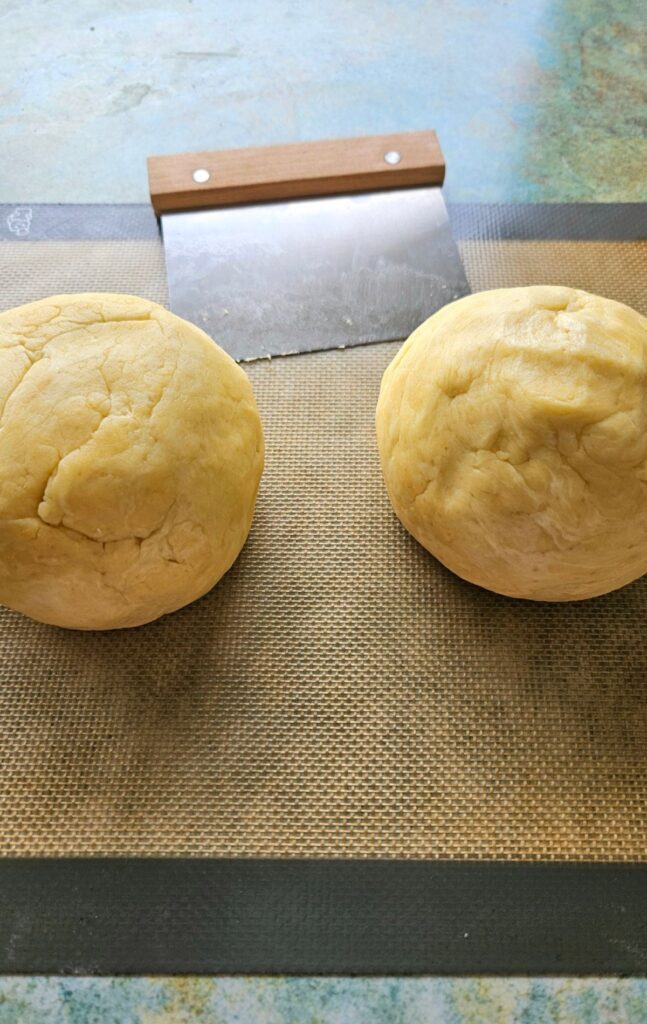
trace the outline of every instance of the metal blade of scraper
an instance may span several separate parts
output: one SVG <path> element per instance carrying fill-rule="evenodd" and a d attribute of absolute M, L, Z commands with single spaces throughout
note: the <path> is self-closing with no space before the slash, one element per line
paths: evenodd
<path fill-rule="evenodd" d="M 358 142 L 370 149 L 362 174 L 346 175 L 345 184 L 352 189 L 360 179 L 381 186 L 377 190 L 280 201 L 224 204 L 214 208 L 163 213 L 162 220 L 171 309 L 201 327 L 238 360 L 322 350 L 402 338 L 439 307 L 469 292 L 439 186 L 404 187 L 383 169 L 398 167 L 405 155 L 423 149 L 425 177 L 437 176 L 438 145 L 433 133 L 410 133 L 403 135 L 346 141 L 356 155 Z M 317 189 L 330 188 L 330 167 L 326 182 L 312 160 L 312 151 L 341 142 L 306 144 L 308 169 L 314 168 L 317 178 L 308 184 Z M 194 156 L 191 162 L 221 166 L 225 153 Z M 208 167 L 195 167 L 193 180 L 213 173 Z M 292 175 L 290 191 L 304 191 L 303 175 L 296 184 Z M 288 146 L 271 148 L 273 153 L 300 148 Z M 339 180 L 339 153 L 335 153 L 335 171 Z M 193 204 L 196 196 L 189 195 L 186 202 Z M 416 175 L 422 177 L 419 158 Z"/>
<path fill-rule="evenodd" d="M 320 199 L 309 199 L 165 215 L 162 219 L 171 310 L 200 326 L 238 360 L 350 346 L 405 337 L 436 309 L 468 292 L 468 285 L 450 228 L 440 188 L 432 187 Z"/>

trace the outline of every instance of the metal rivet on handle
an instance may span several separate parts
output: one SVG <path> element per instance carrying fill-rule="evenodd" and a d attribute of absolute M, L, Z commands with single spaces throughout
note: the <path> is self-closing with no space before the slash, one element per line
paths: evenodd
<path fill-rule="evenodd" d="M 203 183 L 207 182 L 210 178 L 210 173 L 206 168 L 201 168 L 195 170 L 192 175 L 193 180 L 197 183 Z"/>
<path fill-rule="evenodd" d="M 401 155 L 397 150 L 392 150 L 385 153 L 384 158 L 385 162 L 390 165 L 394 165 L 398 164 L 401 160 Z"/>

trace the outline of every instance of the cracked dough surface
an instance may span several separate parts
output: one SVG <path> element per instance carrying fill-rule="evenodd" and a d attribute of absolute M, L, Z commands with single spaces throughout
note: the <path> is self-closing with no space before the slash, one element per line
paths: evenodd
<path fill-rule="evenodd" d="M 377 410 L 377 434 L 385 482 L 396 514 L 415 538 L 451 570 L 469 581 L 505 595 L 536 600 L 559 601 L 588 598 L 620 587 L 647 572 L 647 320 L 626 305 L 574 289 L 545 286 L 497 290 L 471 295 L 443 308 L 413 332 L 384 374 Z"/>
<path fill-rule="evenodd" d="M 233 564 L 249 533 L 263 462 L 263 436 L 250 382 L 241 368 L 202 331 L 152 302 L 126 295 L 84 294 L 57 296 L 0 313 L 0 601 L 36 619 L 69 628 L 104 629 L 139 625 L 182 606 L 206 593 Z"/>

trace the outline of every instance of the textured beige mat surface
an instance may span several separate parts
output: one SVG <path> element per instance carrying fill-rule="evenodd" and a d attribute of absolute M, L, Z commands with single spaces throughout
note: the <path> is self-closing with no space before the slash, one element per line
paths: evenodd
<path fill-rule="evenodd" d="M 0 853 L 6 855 L 174 855 L 647 859 L 647 668 L 643 639 L 647 608 L 647 579 L 604 598 L 573 605 L 531 605 L 488 594 L 453 577 L 406 535 L 391 512 L 380 478 L 373 433 L 373 414 L 381 373 L 398 346 L 390 344 L 262 362 L 249 366 L 266 430 L 267 464 L 252 536 L 237 565 L 211 593 L 191 607 L 140 629 L 102 634 L 78 634 L 42 626 L 4 609 L 0 611 Z M 55 291 L 130 290 L 165 302 L 163 257 L 156 242 L 0 243 L 0 307 L 5 308 Z M 646 246 L 638 243 L 469 242 L 460 245 L 473 289 L 547 281 L 576 285 L 621 299 L 647 313 Z"/>

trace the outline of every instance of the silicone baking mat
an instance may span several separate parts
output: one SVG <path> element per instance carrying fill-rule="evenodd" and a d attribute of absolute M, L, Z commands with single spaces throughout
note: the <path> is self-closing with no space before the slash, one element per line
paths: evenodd
<path fill-rule="evenodd" d="M 9 857 L 351 858 L 535 861 L 647 861 L 647 675 L 643 635 L 647 604 L 647 578 L 606 597 L 573 604 L 535 604 L 498 597 L 455 578 L 413 541 L 393 516 L 380 476 L 372 423 L 381 375 L 399 345 L 390 343 L 248 364 L 266 433 L 267 463 L 251 537 L 236 565 L 207 597 L 144 628 L 104 633 L 74 633 L 42 625 L 0 609 L 0 856 Z M 646 242 L 635 236 L 634 221 L 612 216 L 584 231 L 570 207 L 573 239 L 561 214 L 521 208 L 454 210 L 459 244 L 472 289 L 550 282 L 575 286 L 620 299 L 647 314 Z M 127 291 L 166 302 L 163 251 L 154 231 L 128 231 L 128 211 L 119 212 L 125 227 L 85 237 L 76 211 L 71 238 L 31 236 L 0 241 L 0 308 L 63 291 Z"/>

